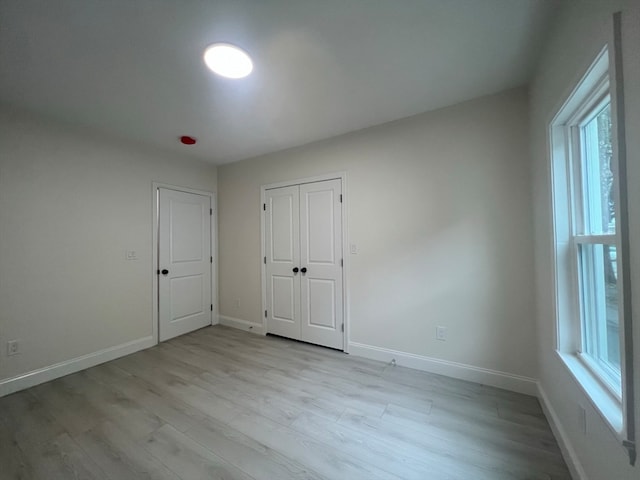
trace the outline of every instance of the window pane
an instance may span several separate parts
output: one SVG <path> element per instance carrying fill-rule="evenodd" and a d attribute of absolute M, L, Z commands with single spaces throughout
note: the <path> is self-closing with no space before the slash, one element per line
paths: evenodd
<path fill-rule="evenodd" d="M 612 245 L 594 244 L 581 244 L 580 249 L 580 289 L 583 311 L 584 353 L 588 355 L 599 364 L 613 383 L 620 384 L 620 358 L 618 296 L 616 258 L 616 247 Z"/>
<path fill-rule="evenodd" d="M 611 168 L 612 149 L 611 138 L 611 111 L 610 106 L 608 102 L 582 129 L 582 143 L 584 150 L 582 157 L 583 194 L 584 198 L 584 233 L 590 234 L 615 233 L 615 205 L 613 185 L 613 174 Z"/>

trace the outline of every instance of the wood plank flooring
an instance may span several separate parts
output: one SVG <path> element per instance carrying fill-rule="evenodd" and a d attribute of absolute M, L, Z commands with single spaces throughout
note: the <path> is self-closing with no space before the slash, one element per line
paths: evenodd
<path fill-rule="evenodd" d="M 351 356 L 339 352 L 275 337 L 263 337 L 215 325 L 146 350 L 0 399 L 0 479 L 183 479 L 289 479 L 570 480 L 569 473 L 536 398 Z"/>

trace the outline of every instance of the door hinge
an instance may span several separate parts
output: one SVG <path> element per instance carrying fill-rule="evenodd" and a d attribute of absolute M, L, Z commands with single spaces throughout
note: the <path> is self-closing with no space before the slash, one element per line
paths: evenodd
<path fill-rule="evenodd" d="M 342 323 L 341 327 L 341 331 L 344 332 L 344 323 Z"/>
<path fill-rule="evenodd" d="M 160 274 L 160 270 L 158 269 L 157 271 L 157 275 L 159 275 Z"/>
<path fill-rule="evenodd" d="M 210 259 L 210 263 L 213 263 L 213 258 L 211 255 Z"/>
<path fill-rule="evenodd" d="M 344 261 L 345 260 L 341 259 L 341 267 L 345 266 L 344 265 Z"/>
<path fill-rule="evenodd" d="M 213 307 L 212 303 L 210 307 L 211 311 L 213 311 Z"/>
<path fill-rule="evenodd" d="M 210 215 L 212 215 L 213 211 L 212 207 L 211 209 L 210 207 Z"/>
<path fill-rule="evenodd" d="M 266 203 L 263 203 L 263 210 L 266 211 Z"/>
<path fill-rule="evenodd" d="M 266 266 L 267 261 L 267 257 L 265 256 L 264 255 L 263 261 Z"/>
<path fill-rule="evenodd" d="M 339 199 L 340 199 L 340 203 L 344 202 L 343 201 L 343 196 L 344 195 L 340 194 Z"/>
<path fill-rule="evenodd" d="M 264 315 L 266 319 L 267 317 L 267 310 L 265 310 Z"/>

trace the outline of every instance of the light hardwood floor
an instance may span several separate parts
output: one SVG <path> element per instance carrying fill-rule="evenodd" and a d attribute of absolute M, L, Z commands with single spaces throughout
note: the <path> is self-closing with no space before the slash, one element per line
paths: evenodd
<path fill-rule="evenodd" d="M 146 350 L 0 399 L 0 479 L 269 479 L 418 479 L 441 480 L 571 479 L 537 399 L 489 387 L 353 357 L 332 350 L 274 337 L 263 337 L 215 325 Z"/>

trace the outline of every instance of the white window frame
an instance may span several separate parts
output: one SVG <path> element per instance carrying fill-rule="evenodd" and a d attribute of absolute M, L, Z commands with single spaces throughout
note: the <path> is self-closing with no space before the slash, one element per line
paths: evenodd
<path fill-rule="evenodd" d="M 592 213 L 585 203 L 586 195 L 582 188 L 586 183 L 583 177 L 589 173 L 585 168 L 583 156 L 586 150 L 583 128 L 607 105 L 611 105 L 609 73 L 607 71 L 595 82 L 590 91 L 575 108 L 575 112 L 565 121 L 565 141 L 569 147 L 567 166 L 570 170 L 568 182 L 570 201 L 570 239 L 574 264 L 573 266 L 575 311 L 574 319 L 577 315 L 577 353 L 583 363 L 621 403 L 622 399 L 621 384 L 621 371 L 599 361 L 588 354 L 588 344 L 594 341 L 594 337 L 599 338 L 601 344 L 605 335 L 601 331 L 599 336 L 589 331 L 584 319 L 592 314 L 587 305 L 602 302 L 601 298 L 594 299 L 581 297 L 581 293 L 590 293 L 581 291 L 580 284 L 585 281 L 585 265 L 581 265 L 581 249 L 586 246 L 610 245 L 616 247 L 617 263 L 617 271 L 621 271 L 620 238 L 619 229 L 614 233 L 590 233 L 590 226 L 585 225 L 586 210 Z M 614 194 L 617 200 L 618 174 L 614 155 L 611 166 L 614 176 Z M 619 293 L 618 311 L 623 312 L 622 291 L 622 277 L 616 282 Z M 616 201 L 616 218 L 620 218 L 618 201 Z M 589 277 L 592 281 L 597 275 L 590 271 Z M 606 325 L 590 325 L 596 328 L 606 328 Z M 590 82 L 588 76 L 583 81 L 587 86 Z M 592 77 L 601 72 L 593 71 Z M 596 349 L 600 350 L 603 346 L 599 345 Z M 596 261 L 595 268 L 600 267 Z M 607 305 L 599 305 L 601 309 Z M 586 282 L 592 284 L 596 282 Z"/>
<path fill-rule="evenodd" d="M 610 244 L 616 246 L 617 262 L 617 271 L 621 273 L 623 266 L 620 230 L 620 205 L 616 139 L 615 95 L 608 48 L 605 46 L 564 103 L 558 110 L 549 127 L 552 191 L 555 274 L 557 353 L 596 409 L 621 441 L 627 440 L 623 398 L 627 387 L 624 372 L 620 377 L 620 384 L 611 381 L 611 376 L 603 373 L 601 365 L 584 352 L 586 336 L 582 326 L 582 302 L 580 296 L 579 252 L 582 245 Z M 590 234 L 583 229 L 581 214 L 583 200 L 581 175 L 582 167 L 578 159 L 582 149 L 580 129 L 596 110 L 610 98 L 612 109 L 612 139 L 614 151 L 612 162 L 616 209 L 616 234 Z M 618 274 L 618 309 L 619 313 L 621 371 L 624 370 L 624 349 L 623 326 L 624 308 L 622 275 Z"/>

